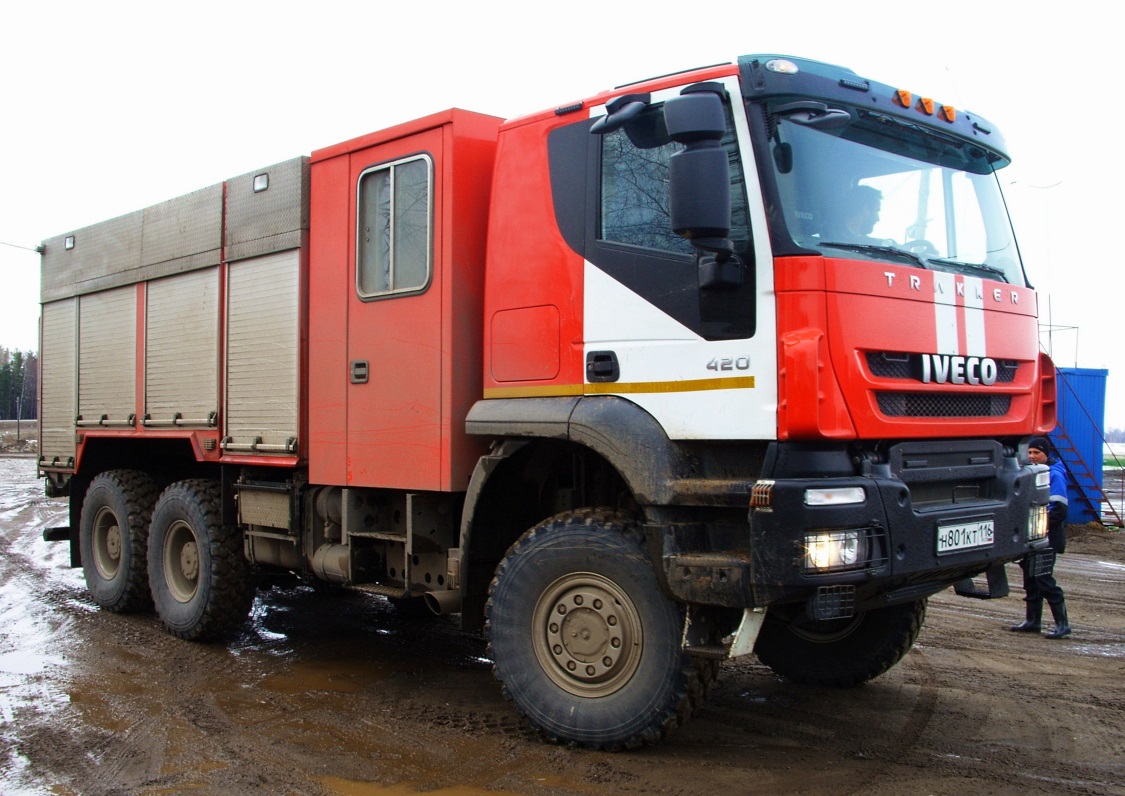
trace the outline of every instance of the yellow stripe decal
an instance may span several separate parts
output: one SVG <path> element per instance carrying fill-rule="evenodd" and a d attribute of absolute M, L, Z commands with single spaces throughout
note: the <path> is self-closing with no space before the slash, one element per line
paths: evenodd
<path fill-rule="evenodd" d="M 750 389 L 755 387 L 755 376 L 732 378 L 721 378 L 679 381 L 624 383 L 598 383 L 575 385 L 557 385 L 491 388 L 484 390 L 484 398 L 564 397 L 569 396 L 608 394 L 638 394 L 671 393 L 736 389 Z"/>

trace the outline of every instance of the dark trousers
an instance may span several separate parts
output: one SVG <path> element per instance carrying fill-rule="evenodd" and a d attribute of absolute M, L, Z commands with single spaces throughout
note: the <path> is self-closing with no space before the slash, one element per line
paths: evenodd
<path fill-rule="evenodd" d="M 1058 607 L 1064 600 L 1064 593 L 1061 587 L 1057 584 L 1053 575 L 1054 557 L 1052 553 L 1049 567 L 1038 566 L 1039 574 L 1035 576 L 1029 576 L 1029 563 L 1027 559 L 1020 560 L 1019 564 L 1023 572 L 1023 584 L 1025 592 L 1025 601 L 1032 604 L 1040 603 L 1044 598 L 1049 605 Z"/>

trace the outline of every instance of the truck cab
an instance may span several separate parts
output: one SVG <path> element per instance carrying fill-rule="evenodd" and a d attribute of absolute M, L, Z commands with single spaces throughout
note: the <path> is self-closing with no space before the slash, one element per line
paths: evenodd
<path fill-rule="evenodd" d="M 844 686 L 861 682 L 892 666 L 918 635 L 927 596 L 951 586 L 981 597 L 1007 594 L 1002 565 L 1045 545 L 1044 474 L 1027 463 L 1026 438 L 1054 425 L 1053 365 L 1038 352 L 1035 295 L 1026 280 L 996 174 L 1009 162 L 1001 134 L 984 118 L 814 61 L 769 55 L 623 87 L 590 100 L 506 123 L 499 134 L 485 294 L 484 394 L 466 419 L 470 433 L 506 440 L 469 488 L 463 559 L 500 561 L 506 553 L 476 539 L 514 536 L 506 524 L 567 507 L 607 505 L 642 528 L 662 589 L 686 607 L 685 647 L 689 656 L 754 649 L 760 659 L 792 680 Z M 604 675 L 579 669 L 561 678 L 578 694 Z M 533 489 L 525 483 L 529 470 L 543 474 Z M 989 573 L 983 592 L 970 578 Z"/>

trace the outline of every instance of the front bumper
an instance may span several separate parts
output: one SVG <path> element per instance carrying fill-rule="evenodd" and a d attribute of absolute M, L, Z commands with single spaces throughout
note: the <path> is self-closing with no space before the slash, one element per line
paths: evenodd
<path fill-rule="evenodd" d="M 948 451 L 951 443 L 929 443 L 900 451 L 898 466 L 885 465 L 859 477 L 787 478 L 760 483 L 747 519 L 747 550 L 701 553 L 665 549 L 665 574 L 672 593 L 687 602 L 735 607 L 758 607 L 809 601 L 811 614 L 832 615 L 919 599 L 1004 563 L 1016 560 L 1047 543 L 1029 538 L 1029 516 L 1034 506 L 1047 503 L 1047 490 L 1036 486 L 1037 470 L 996 453 L 988 463 L 954 446 L 954 461 L 967 460 L 965 466 L 949 465 L 941 456 L 921 456 L 934 450 Z M 806 535 L 818 532 L 846 533 L 856 531 L 865 541 L 862 558 L 851 567 L 812 571 L 806 560 Z M 991 522 L 992 541 L 965 549 L 939 550 L 939 532 L 949 537 L 949 528 L 973 527 Z M 807 490 L 861 488 L 863 501 L 842 505 L 806 505 Z M 936 499 L 946 493 L 953 499 Z"/>

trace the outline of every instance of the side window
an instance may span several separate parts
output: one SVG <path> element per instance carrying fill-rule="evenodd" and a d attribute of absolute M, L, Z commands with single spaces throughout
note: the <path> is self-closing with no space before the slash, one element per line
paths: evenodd
<path fill-rule="evenodd" d="M 357 263 L 356 286 L 360 297 L 370 298 L 399 293 L 418 292 L 426 288 L 430 278 L 432 199 L 432 165 L 428 156 L 417 156 L 370 169 L 361 174 L 358 185 L 357 218 Z"/>
<path fill-rule="evenodd" d="M 674 254 L 692 255 L 694 251 L 689 242 L 671 230 L 668 186 L 670 157 L 683 147 L 671 141 L 664 130 L 661 105 L 647 109 L 621 129 L 602 137 L 601 166 L 600 224 L 599 239 L 608 242 L 641 247 Z M 722 141 L 731 163 L 732 239 L 736 251 L 745 252 L 750 243 L 749 220 L 740 160 L 728 109 L 727 132 Z"/>
<path fill-rule="evenodd" d="M 605 241 L 687 255 L 692 253 L 691 243 L 671 230 L 668 186 L 670 157 L 683 147 L 668 140 L 662 144 L 645 141 L 649 144 L 645 149 L 636 145 L 623 129 L 602 137 L 602 168 L 600 238 Z M 660 111 L 649 110 L 644 113 L 655 117 Z"/>

